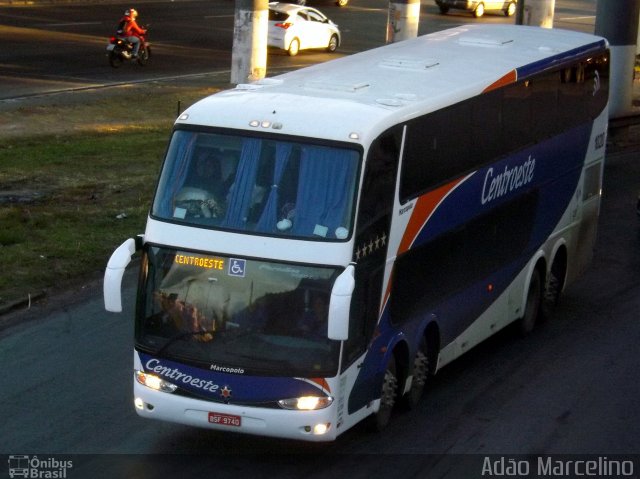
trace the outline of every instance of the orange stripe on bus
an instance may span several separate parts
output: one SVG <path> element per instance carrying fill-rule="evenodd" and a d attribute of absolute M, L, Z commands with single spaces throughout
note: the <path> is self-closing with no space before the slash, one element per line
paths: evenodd
<path fill-rule="evenodd" d="M 493 90 L 507 85 L 513 83 L 517 81 L 517 70 L 513 70 L 508 73 L 492 84 L 487 87 L 482 93 L 486 93 Z"/>
<path fill-rule="evenodd" d="M 422 229 L 424 225 L 433 212 L 447 194 L 461 182 L 465 178 L 461 178 L 442 186 L 419 198 L 418 199 L 412 213 L 404 235 L 400 243 L 397 253 L 399 255 L 403 253 L 409 249 Z"/>

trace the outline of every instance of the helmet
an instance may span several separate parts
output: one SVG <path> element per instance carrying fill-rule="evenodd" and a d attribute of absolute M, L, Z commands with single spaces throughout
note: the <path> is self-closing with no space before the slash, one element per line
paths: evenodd
<path fill-rule="evenodd" d="M 129 8 L 131 9 L 127 9 L 124 13 L 125 16 L 129 16 L 133 18 L 137 17 L 138 16 L 138 12 L 133 8 Z"/>

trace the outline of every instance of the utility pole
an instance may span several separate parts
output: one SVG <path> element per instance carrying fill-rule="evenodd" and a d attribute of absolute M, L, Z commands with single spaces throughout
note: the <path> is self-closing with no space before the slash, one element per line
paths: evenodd
<path fill-rule="evenodd" d="M 553 28 L 553 23 L 555 4 L 555 0 L 520 0 L 517 5 L 516 16 L 516 24 L 521 25 L 539 26 L 545 28 Z"/>
<path fill-rule="evenodd" d="M 611 1 L 597 0 L 595 34 L 607 38 L 610 45 L 610 76 L 609 99 L 609 118 L 615 118 L 628 115 L 632 111 L 633 97 L 633 82 L 635 62 L 636 44 L 638 37 L 638 22 L 640 11 L 640 0 L 619 0 Z"/>
<path fill-rule="evenodd" d="M 420 12 L 420 0 L 390 0 L 389 4 L 387 28 L 386 43 L 392 43 L 408 39 L 417 37 L 418 31 Z"/>
<path fill-rule="evenodd" d="M 266 77 L 267 55 L 268 13 L 268 0 L 236 0 L 235 7 L 233 42 L 232 50 L 231 83 L 237 84 L 255 81 Z"/>

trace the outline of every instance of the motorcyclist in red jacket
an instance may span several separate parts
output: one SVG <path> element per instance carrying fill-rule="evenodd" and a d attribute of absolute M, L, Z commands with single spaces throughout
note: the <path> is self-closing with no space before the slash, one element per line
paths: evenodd
<path fill-rule="evenodd" d="M 146 34 L 147 30 L 142 28 L 137 24 L 136 20 L 138 13 L 133 7 L 125 11 L 123 16 L 120 20 L 118 30 L 119 35 L 126 38 L 126 40 L 134 45 L 133 57 L 136 58 L 140 47 L 141 37 Z"/>

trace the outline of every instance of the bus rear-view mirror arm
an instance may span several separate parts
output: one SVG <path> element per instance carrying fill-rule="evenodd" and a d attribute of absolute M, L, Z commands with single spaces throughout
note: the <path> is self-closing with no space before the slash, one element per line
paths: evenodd
<path fill-rule="evenodd" d="M 355 285 L 354 274 L 355 270 L 353 265 L 349 265 L 338 277 L 335 282 L 332 289 L 329 307 L 328 320 L 328 335 L 329 339 L 343 341 L 348 339 L 350 306 L 352 295 Z"/>
<path fill-rule="evenodd" d="M 133 238 L 129 238 L 113 252 L 109 260 L 105 272 L 103 286 L 103 292 L 105 307 L 106 310 L 112 312 L 122 312 L 121 287 L 122 279 L 127 266 L 131 261 L 132 256 L 136 251 L 136 242 Z"/>

